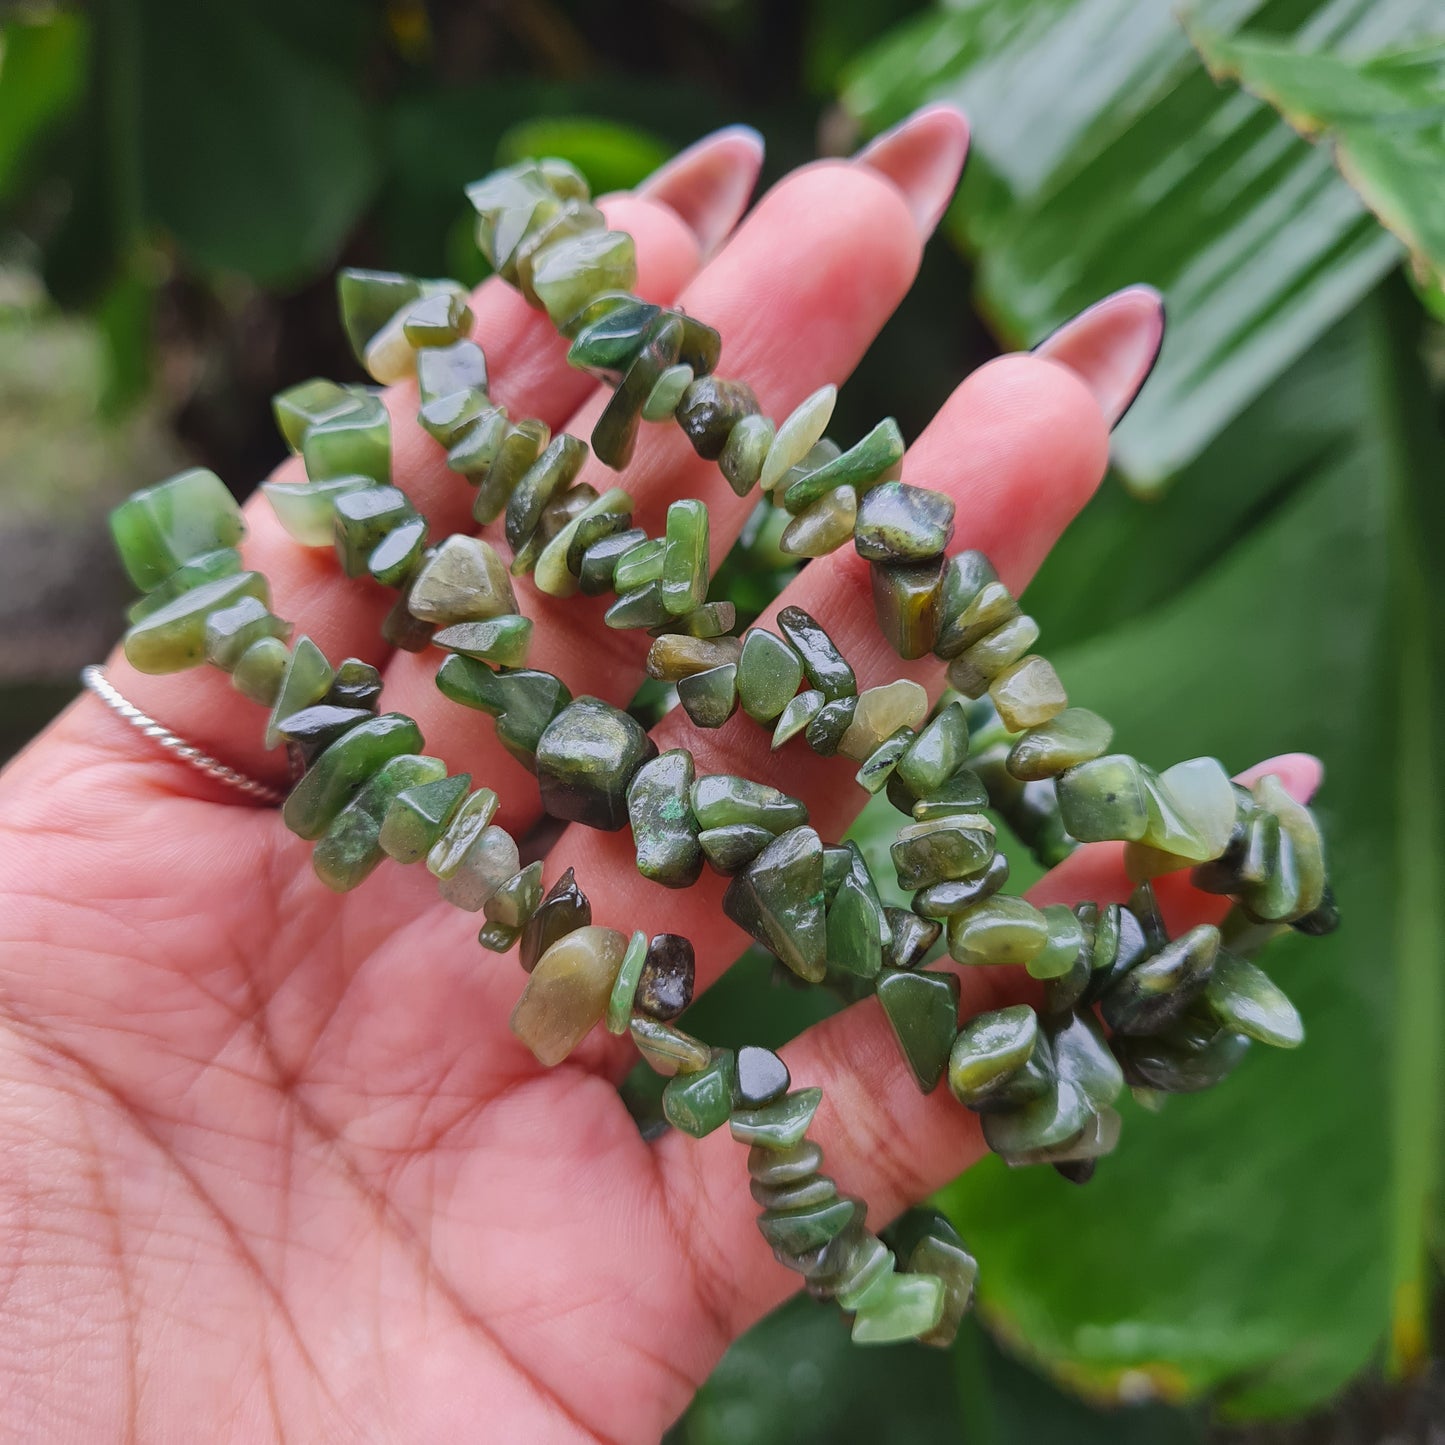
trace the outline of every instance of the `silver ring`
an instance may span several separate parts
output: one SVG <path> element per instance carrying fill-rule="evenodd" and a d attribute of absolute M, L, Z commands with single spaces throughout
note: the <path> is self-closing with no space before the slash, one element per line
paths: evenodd
<path fill-rule="evenodd" d="M 82 684 L 118 715 L 187 766 L 260 802 L 277 806 L 285 800 L 284 792 L 249 777 L 227 766 L 181 738 L 127 700 L 108 679 L 100 665 L 88 665 L 79 674 Z"/>

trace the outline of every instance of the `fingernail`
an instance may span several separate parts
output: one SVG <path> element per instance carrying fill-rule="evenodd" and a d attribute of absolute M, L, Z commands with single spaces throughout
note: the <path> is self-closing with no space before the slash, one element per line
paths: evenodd
<path fill-rule="evenodd" d="M 874 139 L 853 159 L 891 180 L 903 194 L 922 237 L 927 240 L 937 226 L 954 195 L 968 151 L 969 125 L 963 113 L 951 104 L 939 103 L 920 109 L 902 123 Z"/>
<path fill-rule="evenodd" d="M 666 163 L 638 186 L 638 194 L 660 201 L 672 208 L 694 233 L 703 257 L 710 255 L 731 233 L 747 206 L 756 184 L 765 150 L 762 134 L 748 125 L 732 125 L 704 137 Z"/>
<path fill-rule="evenodd" d="M 1302 803 L 1308 803 L 1323 781 L 1324 769 L 1321 760 L 1314 755 L 1302 751 L 1271 758 L 1247 770 L 1237 780 L 1249 787 L 1263 777 L 1272 774 L 1276 775 L 1290 796 Z"/>
<path fill-rule="evenodd" d="M 1099 301 L 1070 320 L 1034 348 L 1034 354 L 1059 362 L 1075 372 L 1093 393 L 1110 427 L 1115 427 L 1133 403 L 1158 358 L 1164 331 L 1165 317 L 1162 297 L 1154 287 L 1142 284 L 1125 288 Z"/>

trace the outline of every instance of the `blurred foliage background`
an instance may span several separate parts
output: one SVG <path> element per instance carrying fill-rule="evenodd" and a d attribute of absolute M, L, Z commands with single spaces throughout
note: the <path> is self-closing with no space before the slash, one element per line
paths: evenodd
<path fill-rule="evenodd" d="M 819 153 L 842 153 L 932 97 L 961 101 L 976 135 L 966 182 L 913 291 L 842 395 L 840 435 L 891 411 L 913 435 L 965 372 L 1001 349 L 1029 344 L 1112 288 L 1145 279 L 1166 293 L 1170 328 L 1156 372 L 1115 438 L 1115 472 L 1028 593 L 1075 698 L 1116 720 L 1121 746 L 1156 764 L 1210 750 L 1235 769 L 1292 746 L 1317 751 L 1328 771 L 1320 801 L 1347 923 L 1333 938 L 1271 955 L 1310 1032 L 1299 1055 L 1251 1058 L 1218 1094 L 1128 1114 L 1124 1145 L 1083 1191 L 1046 1172 L 980 1166 L 943 1197 L 983 1263 L 979 1315 L 952 1352 L 854 1351 L 833 1316 L 797 1301 L 738 1343 L 673 1433 L 685 1445 L 868 1440 L 1012 1442 L 1373 1442 L 1440 1439 L 1445 1395 L 1429 1322 L 1437 1307 L 1445 937 L 1440 771 L 1445 705 L 1445 23 L 1436 0 L 1196 0 L 1184 21 L 1162 0 L 442 0 L 99 0 L 86 10 L 40 3 L 0 8 L 0 758 L 21 744 L 73 693 L 75 673 L 115 639 L 126 592 L 103 529 L 105 509 L 130 489 L 193 461 L 214 468 L 243 496 L 281 456 L 268 397 L 306 375 L 354 375 L 334 311 L 331 271 L 346 262 L 481 279 L 460 186 L 500 162 L 539 152 L 570 157 L 600 190 L 631 185 L 672 151 L 719 124 L 745 120 L 768 137 L 767 181 Z M 782 1042 L 823 1005 L 771 985 L 756 958 L 697 1006 L 697 1026 L 719 1042 Z"/>

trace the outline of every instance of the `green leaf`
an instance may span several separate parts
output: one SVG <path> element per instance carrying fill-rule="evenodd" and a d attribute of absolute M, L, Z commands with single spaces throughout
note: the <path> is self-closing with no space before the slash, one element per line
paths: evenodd
<path fill-rule="evenodd" d="M 293 284 L 329 266 L 372 193 L 378 172 L 373 126 L 350 60 L 359 28 L 376 24 L 365 8 L 329 1 L 316 5 L 198 3 L 194 0 L 111 0 L 134 35 L 136 77 L 127 118 L 137 125 L 143 220 L 166 228 L 202 267 L 240 271 L 267 285 Z"/>
<path fill-rule="evenodd" d="M 842 101 L 871 130 L 892 123 L 925 99 L 961 102 L 973 120 L 973 157 L 949 224 L 952 236 L 977 258 L 977 302 L 1009 345 L 1032 344 L 1100 296 L 1129 283 L 1148 280 L 1164 291 L 1170 312 L 1165 346 L 1150 382 L 1115 436 L 1115 457 L 1133 488 L 1152 495 L 1370 290 L 1400 254 L 1320 152 L 1288 133 L 1268 106 L 1215 85 L 1195 57 L 1169 5 L 1140 6 L 1135 0 L 1053 0 L 1023 7 L 1007 0 L 947 5 L 897 30 L 849 71 Z M 1308 29 L 1338 45 L 1399 43 L 1419 35 L 1438 12 L 1432 0 L 1201 0 L 1197 22 L 1225 35 L 1252 18 L 1286 34 Z"/>
<path fill-rule="evenodd" d="M 0 197 L 9 197 L 30 150 L 57 121 L 69 113 L 79 96 L 84 73 L 88 28 L 82 16 L 58 11 L 37 19 L 21 18 L 0 24 Z"/>
<path fill-rule="evenodd" d="M 1234 81 L 1275 108 L 1296 132 L 1309 141 L 1326 140 L 1341 173 L 1385 226 L 1404 241 L 1421 282 L 1438 287 L 1445 274 L 1445 123 L 1445 41 L 1360 60 L 1325 53 L 1305 52 L 1251 35 L 1228 39 L 1200 29 L 1191 38 L 1216 79 Z"/>
<path fill-rule="evenodd" d="M 1400 1364 L 1414 1363 L 1423 1345 L 1424 1233 L 1438 1168 L 1444 928 L 1438 894 L 1445 858 L 1438 813 L 1438 742 L 1445 719 L 1438 659 L 1445 657 L 1438 559 L 1445 537 L 1439 481 L 1445 462 L 1409 326 L 1396 311 L 1341 334 L 1353 344 L 1315 401 L 1327 433 L 1349 436 L 1326 450 L 1251 532 L 1153 611 L 1058 658 L 1072 697 L 1115 721 L 1120 745 L 1153 763 L 1209 752 L 1236 769 L 1288 748 L 1306 747 L 1324 758 L 1328 778 L 1318 801 L 1346 925 L 1328 940 L 1282 939 L 1263 960 L 1303 1013 L 1308 1038 L 1296 1054 L 1256 1049 L 1236 1075 L 1211 1094 L 1173 1099 L 1159 1116 L 1128 1107 L 1121 1146 L 1083 1191 L 1042 1170 L 1011 1171 L 989 1159 L 947 1191 L 948 1207 L 980 1260 L 980 1308 L 1002 1336 L 1090 1393 L 1179 1399 L 1210 1391 L 1238 1415 L 1300 1410 L 1327 1398 L 1392 1340 Z M 1148 536 L 1139 534 L 1134 554 L 1148 571 Z"/>
<path fill-rule="evenodd" d="M 589 116 L 541 116 L 510 125 L 497 146 L 497 164 L 505 165 L 527 157 L 554 156 L 570 161 L 586 176 L 594 196 L 633 187 L 671 156 L 671 146 L 639 127 Z"/>

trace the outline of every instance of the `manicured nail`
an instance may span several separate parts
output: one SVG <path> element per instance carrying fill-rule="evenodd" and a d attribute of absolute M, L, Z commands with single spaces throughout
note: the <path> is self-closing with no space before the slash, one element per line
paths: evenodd
<path fill-rule="evenodd" d="M 1264 776 L 1271 774 L 1277 776 L 1290 796 L 1302 803 L 1308 803 L 1318 789 L 1323 779 L 1324 769 L 1320 758 L 1308 753 L 1296 752 L 1274 757 L 1256 765 L 1239 775 L 1238 781 L 1245 786 L 1251 786 Z"/>
<path fill-rule="evenodd" d="M 759 131 L 744 125 L 732 125 L 704 137 L 666 163 L 638 186 L 638 194 L 660 201 L 674 210 L 693 232 L 704 258 L 717 249 L 733 230 L 752 197 L 764 156 L 764 141 Z"/>
<path fill-rule="evenodd" d="M 877 137 L 855 156 L 854 160 L 892 181 L 902 191 L 922 238 L 927 239 L 939 223 L 955 193 L 967 154 L 969 141 L 968 123 L 962 112 L 950 104 L 940 103 L 924 107 L 894 128 Z"/>
<path fill-rule="evenodd" d="M 1110 427 L 1116 426 L 1135 399 L 1157 360 L 1164 331 L 1165 317 L 1162 297 L 1154 287 L 1142 284 L 1125 288 L 1099 301 L 1060 327 L 1034 349 L 1035 354 L 1059 362 L 1075 372 L 1093 393 Z"/>

